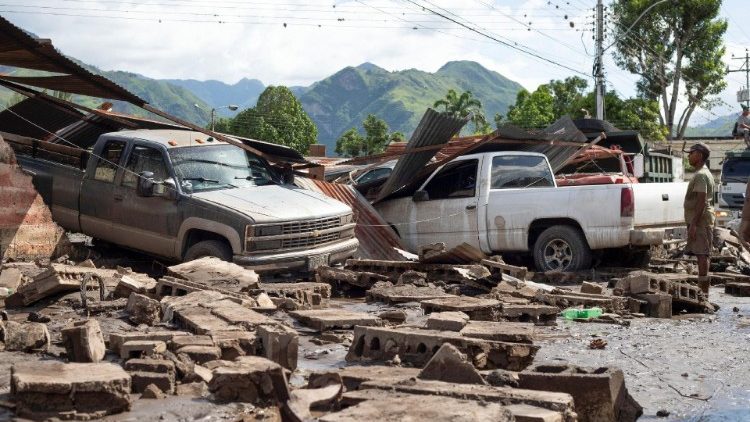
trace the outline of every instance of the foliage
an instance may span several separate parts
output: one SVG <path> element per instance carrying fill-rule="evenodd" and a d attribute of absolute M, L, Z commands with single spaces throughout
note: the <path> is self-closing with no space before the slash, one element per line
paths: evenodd
<path fill-rule="evenodd" d="M 605 94 L 605 119 L 620 129 L 638 130 L 645 139 L 656 141 L 664 140 L 667 134 L 667 128 L 660 124 L 659 117 L 660 109 L 657 101 L 640 98 L 635 98 L 621 99 L 614 92 L 610 91 Z M 590 110 L 594 110 L 596 106 L 595 92 L 592 91 L 584 97 L 580 99 L 576 106 L 582 109 Z"/>
<path fill-rule="evenodd" d="M 661 4 L 646 12 L 653 2 L 644 0 L 615 0 L 612 4 L 612 10 L 618 18 L 615 32 L 616 48 L 615 60 L 620 67 L 641 77 L 637 85 L 641 97 L 660 102 L 662 111 L 659 115 L 660 123 L 667 128 L 670 139 L 683 137 L 693 111 L 698 107 L 710 108 L 713 104 L 711 97 L 721 92 L 726 85 L 722 59 L 725 49 L 722 38 L 727 29 L 727 21 L 718 18 L 721 7 L 721 0 L 683 0 Z M 681 113 L 676 113 L 681 103 L 686 103 Z"/>
<path fill-rule="evenodd" d="M 234 135 L 256 139 L 288 146 L 303 154 L 307 153 L 308 147 L 317 139 L 317 128 L 292 92 L 286 86 L 269 86 L 261 94 L 255 107 L 244 110 L 229 120 L 227 132 Z"/>
<path fill-rule="evenodd" d="M 509 108 L 507 115 L 507 121 L 517 126 L 530 128 L 545 127 L 554 121 L 556 117 L 554 112 L 555 100 L 548 85 L 540 85 L 533 93 L 523 90 L 519 92 L 516 98 L 516 103 Z"/>
<path fill-rule="evenodd" d="M 340 155 L 349 157 L 364 156 L 382 153 L 389 142 L 402 142 L 405 136 L 399 132 L 389 133 L 389 128 L 386 122 L 369 113 L 362 124 L 365 134 L 363 137 L 356 128 L 352 128 L 347 131 L 337 140 L 336 145 L 335 152 Z"/>
<path fill-rule="evenodd" d="M 476 99 L 470 91 L 463 91 L 460 95 L 453 89 L 449 89 L 445 97 L 434 102 L 433 106 L 437 109 L 443 106 L 445 113 L 450 113 L 459 118 L 464 118 L 471 115 L 470 121 L 475 125 L 475 132 L 486 126 L 486 120 L 482 108 L 482 104 L 480 100 Z"/>

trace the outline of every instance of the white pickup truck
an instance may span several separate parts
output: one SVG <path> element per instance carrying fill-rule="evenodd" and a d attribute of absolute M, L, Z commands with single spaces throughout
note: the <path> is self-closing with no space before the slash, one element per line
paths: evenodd
<path fill-rule="evenodd" d="M 524 253 L 532 252 L 537 270 L 573 271 L 590 267 L 594 250 L 626 248 L 647 253 L 648 246 L 662 243 L 668 231 L 683 225 L 683 204 L 687 183 L 658 183 L 593 185 L 558 187 L 546 157 L 538 152 L 505 152 L 478 153 L 459 157 L 437 169 L 412 196 L 386 200 L 374 205 L 388 223 L 392 225 L 410 249 L 415 252 L 420 245 L 444 241 L 449 248 L 465 242 L 487 253 L 519 252 Z"/>

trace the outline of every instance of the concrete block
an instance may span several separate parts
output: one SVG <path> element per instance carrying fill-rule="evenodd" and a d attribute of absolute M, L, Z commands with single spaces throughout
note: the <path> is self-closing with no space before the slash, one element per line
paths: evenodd
<path fill-rule="evenodd" d="M 11 392 L 16 404 L 16 416 L 39 420 L 48 418 L 81 419 L 102 417 L 106 415 L 121 413 L 130 409 L 131 378 L 119 365 L 108 363 L 75 363 L 45 362 L 41 361 L 14 364 L 11 370 Z"/>
<path fill-rule="evenodd" d="M 599 295 L 603 293 L 603 288 L 600 284 L 588 282 L 584 281 L 581 286 L 581 293 L 594 294 L 595 294 Z"/>
<path fill-rule="evenodd" d="M 404 420 L 405 415 L 409 415 L 409 420 L 415 422 L 495 421 L 500 422 L 509 422 L 514 420 L 512 414 L 500 404 L 496 403 L 485 404 L 481 406 L 475 401 L 454 398 L 426 396 L 398 393 L 389 393 L 380 397 L 367 400 L 362 400 L 357 404 L 340 411 L 324 415 L 318 420 L 325 422 L 394 421 Z"/>
<path fill-rule="evenodd" d="M 428 330 L 406 327 L 393 328 L 375 327 L 364 327 L 356 326 L 354 330 L 354 339 L 345 359 L 350 362 L 359 361 L 388 361 L 398 355 L 401 360 L 417 366 L 423 366 L 436 353 L 443 344 L 447 342 L 457 347 L 459 351 L 467 355 L 477 369 L 489 369 L 498 368 L 514 370 L 521 370 L 530 364 L 539 347 L 529 344 L 501 342 L 464 337 L 456 332 Z"/>
<path fill-rule="evenodd" d="M 3 338 L 6 351 L 22 351 L 26 352 L 37 351 L 46 351 L 50 343 L 50 336 L 46 325 L 42 323 L 27 322 L 21 323 L 13 321 L 1 321 L 0 326 L 3 332 Z"/>
<path fill-rule="evenodd" d="M 143 371 L 128 371 L 131 377 L 132 393 L 143 393 L 149 385 L 154 385 L 160 389 L 163 393 L 173 394 L 175 387 L 175 378 L 174 374 Z"/>
<path fill-rule="evenodd" d="M 135 324 L 145 324 L 150 326 L 157 324 L 161 321 L 161 304 L 157 301 L 150 298 L 144 295 L 136 293 L 130 293 L 126 307 L 126 311 L 129 315 L 129 320 Z"/>
<path fill-rule="evenodd" d="M 240 356 L 255 354 L 257 341 L 257 337 L 256 332 L 238 331 L 213 332 L 211 336 L 215 345 L 221 349 L 222 353 L 222 359 L 231 361 Z"/>
<path fill-rule="evenodd" d="M 653 294 L 641 294 L 634 296 L 637 299 L 646 301 L 645 311 L 644 313 L 650 317 L 671 319 L 672 315 L 672 296 L 668 294 L 658 293 Z"/>
<path fill-rule="evenodd" d="M 465 312 L 472 320 L 497 321 L 501 319 L 502 306 L 501 302 L 495 299 L 485 299 L 466 296 L 458 297 L 445 297 L 421 301 L 421 306 L 426 314 L 433 312 L 456 311 Z"/>
<path fill-rule="evenodd" d="M 278 324 L 273 325 L 262 325 L 258 327 L 256 331 L 260 346 L 260 355 L 265 357 L 272 361 L 277 363 L 286 368 L 292 370 L 296 369 L 297 365 L 299 342 L 298 335 L 296 331 L 288 327 Z"/>
<path fill-rule="evenodd" d="M 366 299 L 369 301 L 378 301 L 388 303 L 396 303 L 415 302 L 444 297 L 457 297 L 446 293 L 441 288 L 435 287 L 422 287 L 411 285 L 395 285 L 389 282 L 379 282 L 366 292 Z"/>
<path fill-rule="evenodd" d="M 256 272 L 233 263 L 227 262 L 215 257 L 204 257 L 195 260 L 168 267 L 168 275 L 178 277 L 187 280 L 200 283 L 210 287 L 216 287 L 233 291 L 238 293 L 250 290 L 258 287 L 258 276 Z"/>
<path fill-rule="evenodd" d="M 504 322 L 476 321 L 471 321 L 459 332 L 462 336 L 488 340 L 532 344 L 535 331 L 534 324 L 528 323 L 512 322 L 514 323 Z"/>
<path fill-rule="evenodd" d="M 178 336 L 189 336 L 191 333 L 181 331 L 162 330 L 164 331 L 151 331 L 146 333 L 142 332 L 116 333 L 111 333 L 109 337 L 109 349 L 119 354 L 122 344 L 129 341 L 161 341 L 168 343 Z"/>
<path fill-rule="evenodd" d="M 61 334 L 68 358 L 72 362 L 100 362 L 104 357 L 106 352 L 106 348 L 100 326 L 97 320 L 89 319 L 91 320 L 78 321 L 74 322 L 62 330 Z"/>
<path fill-rule="evenodd" d="M 341 377 L 347 391 L 358 390 L 362 382 L 371 381 L 396 382 L 400 380 L 407 380 L 412 378 L 416 378 L 421 370 L 417 368 L 394 366 L 368 365 L 366 366 L 348 365 L 338 370 L 338 373 Z"/>
<path fill-rule="evenodd" d="M 426 328 L 433 330 L 446 331 L 461 331 L 470 319 L 469 315 L 460 311 L 447 311 L 445 312 L 434 312 L 430 313 L 426 323 Z"/>
<path fill-rule="evenodd" d="M 177 350 L 176 353 L 179 354 L 184 353 L 193 361 L 197 363 L 204 363 L 209 361 L 221 359 L 222 353 L 221 348 L 211 345 L 212 346 L 194 345 L 185 346 Z"/>
<path fill-rule="evenodd" d="M 293 311 L 289 313 L 292 317 L 296 319 L 301 323 L 318 331 L 323 331 L 336 328 L 338 329 L 351 328 L 356 325 L 367 326 L 374 326 L 381 325 L 382 321 L 377 317 L 367 313 L 350 311 L 343 309 L 319 309 L 317 310 L 305 310 Z"/>
<path fill-rule="evenodd" d="M 154 279 L 149 277 L 144 274 L 135 273 L 123 274 L 119 275 L 119 279 L 112 295 L 116 298 L 129 298 L 132 293 L 144 294 L 144 295 L 150 291 L 155 289 L 157 283 Z"/>
<path fill-rule="evenodd" d="M 19 269 L 15 268 L 6 268 L 1 270 L 0 275 L 0 287 L 9 289 L 15 291 L 21 283 L 23 279 L 23 274 Z"/>
<path fill-rule="evenodd" d="M 122 344 L 120 348 L 120 356 L 122 359 L 143 358 L 160 354 L 166 351 L 166 343 L 158 340 L 141 340 L 139 341 L 128 341 Z"/>
<path fill-rule="evenodd" d="M 487 384 L 475 368 L 471 362 L 467 361 L 467 357 L 463 354 L 454 346 L 449 343 L 444 343 L 436 353 L 431 358 L 420 372 L 418 378 L 426 380 L 433 380 L 453 383 L 466 384 Z"/>
<path fill-rule="evenodd" d="M 214 395 L 215 399 L 220 402 L 244 402 L 259 405 L 283 405 L 289 398 L 289 390 L 284 370 L 280 365 L 265 358 L 254 356 L 245 356 L 212 370 L 212 378 L 208 385 L 209 389 Z"/>
<path fill-rule="evenodd" d="M 514 322 L 528 322 L 533 323 L 536 325 L 555 325 L 557 317 L 560 311 L 558 307 L 546 305 L 506 305 L 505 303 L 502 307 L 502 316 L 504 320 Z"/>
<path fill-rule="evenodd" d="M 746 297 L 750 296 L 750 284 L 742 282 L 726 282 L 725 285 L 725 293 L 734 296 L 742 297 Z"/>
<path fill-rule="evenodd" d="M 519 384 L 520 388 L 544 391 L 552 391 L 570 394 L 575 402 L 575 409 L 578 415 L 579 421 L 585 422 L 602 421 L 606 420 L 627 422 L 634 421 L 643 414 L 642 407 L 630 396 L 625 385 L 623 372 L 618 369 L 605 367 L 601 368 L 583 368 L 567 365 L 548 365 L 544 364 L 532 367 L 519 373 Z"/>
<path fill-rule="evenodd" d="M 178 336 L 172 339 L 168 344 L 169 350 L 175 352 L 179 349 L 186 346 L 213 346 L 215 345 L 214 341 L 212 337 L 207 335 L 189 335 L 187 336 Z"/>

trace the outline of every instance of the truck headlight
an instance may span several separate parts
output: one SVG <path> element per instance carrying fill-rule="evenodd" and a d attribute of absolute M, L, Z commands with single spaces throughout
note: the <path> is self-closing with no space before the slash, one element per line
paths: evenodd
<path fill-rule="evenodd" d="M 715 216 L 718 217 L 729 217 L 730 215 L 730 213 L 726 211 L 722 211 L 718 210 L 716 211 L 715 212 Z"/>
<path fill-rule="evenodd" d="M 340 223 L 341 225 L 345 225 L 353 222 L 353 215 L 354 214 L 350 213 L 340 217 Z"/>

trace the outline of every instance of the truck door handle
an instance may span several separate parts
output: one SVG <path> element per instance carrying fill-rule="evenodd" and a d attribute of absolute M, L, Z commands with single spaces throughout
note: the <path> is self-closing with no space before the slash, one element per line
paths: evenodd
<path fill-rule="evenodd" d="M 114 194 L 114 200 L 117 201 L 122 201 L 123 199 L 123 195 L 119 194 Z"/>
<path fill-rule="evenodd" d="M 472 210 L 477 208 L 477 205 L 475 204 L 470 204 L 466 206 L 467 211 L 468 210 Z"/>
<path fill-rule="evenodd" d="M 668 201 L 669 199 L 669 194 L 662 194 L 662 201 Z"/>

